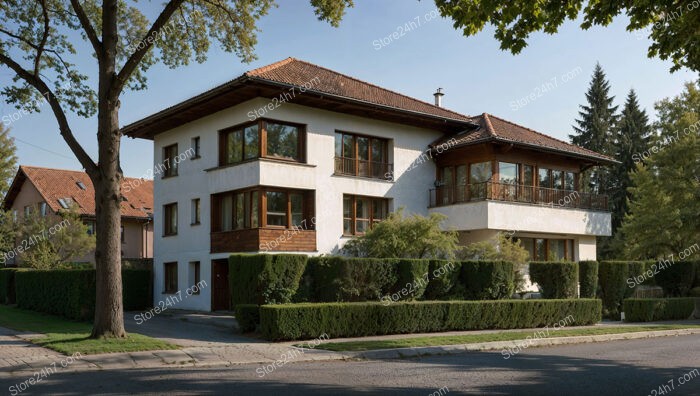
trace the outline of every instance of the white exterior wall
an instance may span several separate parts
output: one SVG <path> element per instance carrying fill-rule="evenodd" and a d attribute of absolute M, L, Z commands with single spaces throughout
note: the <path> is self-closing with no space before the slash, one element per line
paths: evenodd
<path fill-rule="evenodd" d="M 189 261 L 201 261 L 201 278 L 209 284 L 199 295 L 190 296 L 179 303 L 177 308 L 201 310 L 209 310 L 211 301 L 211 259 L 227 258 L 229 254 L 210 254 L 210 195 L 217 193 L 257 185 L 264 185 L 315 190 L 317 254 L 337 252 L 348 239 L 342 237 L 342 195 L 349 194 L 391 198 L 390 211 L 404 206 L 408 213 L 427 214 L 428 193 L 435 179 L 435 165 L 430 161 L 425 161 L 407 170 L 425 152 L 428 144 L 441 136 L 440 132 L 353 116 L 287 103 L 265 116 L 272 119 L 305 124 L 307 133 L 307 164 L 293 164 L 262 160 L 216 169 L 218 165 L 218 131 L 250 120 L 247 113 L 268 103 L 266 99 L 258 98 L 157 135 L 154 141 L 154 157 L 156 164 L 162 163 L 162 147 L 177 143 L 179 152 L 183 153 L 189 149 L 193 137 L 200 136 L 201 158 L 193 160 L 187 159 L 179 164 L 177 177 L 163 179 L 156 174 L 154 186 L 154 211 L 155 235 L 154 258 L 155 271 L 154 299 L 156 303 L 166 297 L 162 293 L 164 284 L 163 263 L 178 262 L 178 288 L 183 291 L 193 284 L 189 269 Z M 394 164 L 395 182 L 339 176 L 334 176 L 335 134 L 337 130 L 385 138 L 389 139 L 389 162 Z M 178 202 L 178 236 L 163 237 L 163 205 Z M 201 203 L 201 225 L 190 226 L 191 199 L 199 198 Z"/>

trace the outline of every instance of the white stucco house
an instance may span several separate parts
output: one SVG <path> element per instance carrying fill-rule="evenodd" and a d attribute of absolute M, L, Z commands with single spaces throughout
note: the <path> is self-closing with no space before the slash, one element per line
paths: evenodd
<path fill-rule="evenodd" d="M 595 259 L 596 236 L 611 235 L 607 198 L 579 191 L 579 174 L 587 168 L 614 163 L 611 158 L 550 137 L 491 115 L 466 116 L 440 107 L 441 91 L 435 93 L 435 104 L 423 102 L 303 61 L 290 58 L 246 73 L 240 77 L 122 128 L 125 136 L 153 140 L 156 165 L 166 170 L 154 182 L 154 237 L 155 300 L 204 280 L 209 285 L 180 303 L 179 308 L 202 310 L 229 309 L 227 256 L 235 252 L 300 252 L 312 255 L 337 252 L 342 245 L 400 207 L 411 213 L 441 212 L 449 216 L 444 226 L 458 231 L 463 243 L 493 238 L 501 230 L 520 239 L 534 259 L 563 258 L 574 260 Z"/>

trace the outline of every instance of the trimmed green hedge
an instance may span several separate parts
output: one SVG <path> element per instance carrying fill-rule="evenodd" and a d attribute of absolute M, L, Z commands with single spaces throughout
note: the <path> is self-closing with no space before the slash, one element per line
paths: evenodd
<path fill-rule="evenodd" d="M 14 304 L 16 300 L 15 285 L 15 274 L 18 270 L 15 268 L 4 268 L 0 270 L 0 304 Z"/>
<path fill-rule="evenodd" d="M 253 304 L 240 304 L 234 307 L 235 317 L 241 331 L 242 332 L 252 332 L 256 330 L 257 326 L 260 322 L 260 306 Z"/>
<path fill-rule="evenodd" d="M 515 289 L 514 278 L 514 265 L 512 262 L 500 261 L 463 261 L 461 267 L 461 281 L 466 287 L 464 298 L 468 300 L 484 300 L 505 299 L 511 297 Z"/>
<path fill-rule="evenodd" d="M 598 287 L 598 271 L 599 265 L 597 261 L 579 261 L 579 274 L 580 296 L 582 298 L 595 298 Z"/>
<path fill-rule="evenodd" d="M 628 299 L 624 300 L 625 321 L 630 322 L 645 322 L 667 320 L 677 320 L 688 319 L 694 311 L 695 303 L 693 298 L 668 298 L 664 299 Z"/>
<path fill-rule="evenodd" d="M 305 276 L 308 280 L 304 281 L 309 289 L 309 301 L 325 302 L 346 301 L 352 302 L 378 300 L 383 296 L 389 294 L 397 281 L 396 267 L 399 263 L 399 259 L 349 258 L 332 256 L 310 258 Z"/>
<path fill-rule="evenodd" d="M 331 337 L 351 337 L 392 334 L 432 332 L 462 330 L 531 328 L 549 326 L 571 316 L 574 325 L 589 325 L 601 321 L 601 301 L 596 299 L 576 299 L 574 300 L 528 300 L 399 302 L 388 305 L 377 303 L 332 303 L 269 305 L 260 307 L 261 331 L 263 337 L 270 340 L 312 339 L 326 332 Z"/>
<path fill-rule="evenodd" d="M 574 262 L 530 262 L 529 267 L 529 271 L 532 281 L 537 283 L 542 290 L 542 296 L 546 299 L 557 299 L 576 298 L 577 292 L 579 270 L 578 263 Z"/>
<path fill-rule="evenodd" d="M 411 259 L 399 259 L 396 263 L 396 281 L 391 290 L 392 294 L 397 293 L 402 295 L 402 300 L 412 300 L 419 299 L 423 296 L 429 281 L 429 260 Z"/>
<path fill-rule="evenodd" d="M 652 271 L 654 277 L 658 286 L 662 287 L 666 296 L 675 297 L 681 297 L 688 296 L 691 289 L 695 281 L 700 266 L 700 262 L 696 261 L 681 261 L 677 263 L 667 264 L 668 263 L 656 262 L 656 271 Z"/>
<path fill-rule="evenodd" d="M 17 305 L 21 308 L 63 316 L 71 319 L 86 320 L 94 316 L 96 285 L 94 270 L 28 270 L 16 272 L 15 278 Z M 145 270 L 122 270 L 122 279 L 124 306 L 125 310 L 135 310 L 147 308 L 153 304 L 149 299 L 150 277 L 150 272 Z"/>
<path fill-rule="evenodd" d="M 599 292 L 603 302 L 603 312 L 605 317 L 611 318 L 616 320 L 620 320 L 620 312 L 624 299 L 631 296 L 637 284 L 634 279 L 642 275 L 647 267 L 647 263 L 639 261 L 603 261 L 599 263 L 599 284 L 600 288 Z"/>
<path fill-rule="evenodd" d="M 232 255 L 229 259 L 229 282 L 231 293 L 232 303 L 234 307 L 240 304 L 254 304 L 287 303 L 292 301 L 292 297 L 296 294 L 301 277 L 307 264 L 308 256 L 292 254 L 253 254 L 251 255 Z"/>
<path fill-rule="evenodd" d="M 462 263 L 458 261 L 440 260 L 430 260 L 428 273 L 429 275 L 429 281 L 426 289 L 424 293 L 424 297 L 429 300 L 457 300 L 462 299 L 465 293 L 465 287 L 460 281 Z"/>

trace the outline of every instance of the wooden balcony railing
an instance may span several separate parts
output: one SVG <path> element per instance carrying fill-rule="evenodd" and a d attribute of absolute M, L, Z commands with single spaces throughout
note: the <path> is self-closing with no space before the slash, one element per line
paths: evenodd
<path fill-rule="evenodd" d="M 357 176 L 380 179 L 391 179 L 393 176 L 393 164 L 382 162 L 369 161 L 353 158 L 335 157 L 335 175 Z"/>
<path fill-rule="evenodd" d="M 444 206 L 473 201 L 491 200 L 526 203 L 556 207 L 598 210 L 608 211 L 608 196 L 569 190 L 565 190 L 513 184 L 489 182 L 475 184 L 461 185 L 448 185 L 435 188 L 430 190 L 430 207 Z"/>

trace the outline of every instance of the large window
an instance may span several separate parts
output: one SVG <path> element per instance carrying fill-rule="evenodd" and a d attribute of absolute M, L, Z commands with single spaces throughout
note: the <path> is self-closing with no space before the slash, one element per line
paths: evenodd
<path fill-rule="evenodd" d="M 178 262 L 169 262 L 164 264 L 164 289 L 163 293 L 168 294 L 173 294 L 177 292 L 178 288 Z"/>
<path fill-rule="evenodd" d="M 335 173 L 345 175 L 358 176 L 376 178 L 386 178 L 391 170 L 388 161 L 388 140 L 380 138 L 365 136 L 344 132 L 336 132 L 335 139 Z"/>
<path fill-rule="evenodd" d="M 344 195 L 343 200 L 343 235 L 359 235 L 363 234 L 375 224 L 380 221 L 384 220 L 388 214 L 388 200 L 383 198 L 377 198 L 349 195 Z"/>
<path fill-rule="evenodd" d="M 166 236 L 177 235 L 178 216 L 177 203 L 172 203 L 170 204 L 164 205 L 164 211 L 163 209 L 164 217 L 164 228 L 163 235 Z"/>
<path fill-rule="evenodd" d="M 530 260 L 535 261 L 562 261 L 566 260 L 570 261 L 574 261 L 574 244 L 572 239 L 555 239 L 533 238 L 518 238 L 521 244 L 530 254 Z"/>
<path fill-rule="evenodd" d="M 213 196 L 212 231 L 229 231 L 262 227 L 274 227 L 287 228 L 300 227 L 306 229 L 313 229 L 313 204 L 314 196 L 312 191 L 302 191 L 267 188 L 260 188 L 250 190 L 229 192 Z"/>
<path fill-rule="evenodd" d="M 305 130 L 301 125 L 269 121 L 262 119 L 257 121 L 222 130 L 220 134 L 219 149 L 219 164 L 223 166 L 237 163 L 261 157 L 274 158 L 293 161 L 302 161 L 305 136 Z"/>
<path fill-rule="evenodd" d="M 163 148 L 163 166 L 164 168 L 163 173 L 163 177 L 170 177 L 178 175 L 178 148 L 177 144 L 173 144 Z"/>

